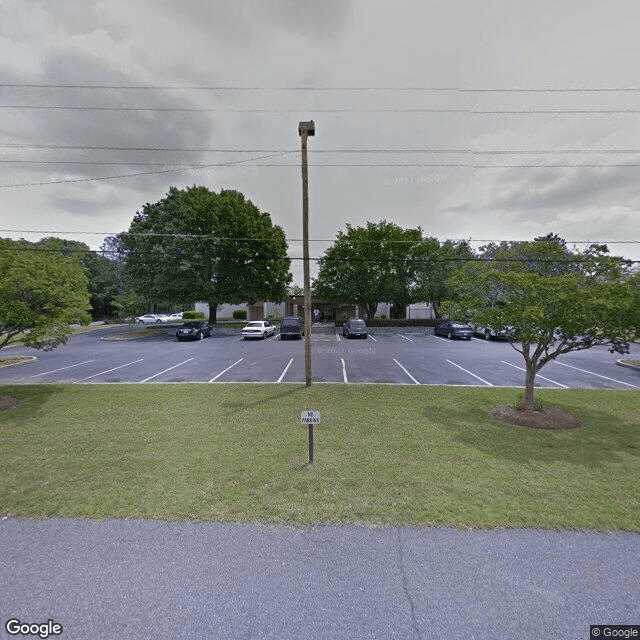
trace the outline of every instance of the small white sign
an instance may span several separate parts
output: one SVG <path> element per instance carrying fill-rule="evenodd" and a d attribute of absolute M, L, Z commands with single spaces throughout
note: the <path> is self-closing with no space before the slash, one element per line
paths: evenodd
<path fill-rule="evenodd" d="M 320 412 L 316 411 L 303 411 L 301 414 L 301 424 L 314 425 L 321 423 L 321 417 Z"/>

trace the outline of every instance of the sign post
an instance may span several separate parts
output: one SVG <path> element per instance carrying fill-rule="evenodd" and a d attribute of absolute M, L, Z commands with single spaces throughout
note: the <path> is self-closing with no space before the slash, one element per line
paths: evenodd
<path fill-rule="evenodd" d="M 314 463 L 314 455 L 313 432 L 313 425 L 321 423 L 321 416 L 319 411 L 303 411 L 301 414 L 301 424 L 308 424 L 308 441 L 309 463 L 310 466 Z"/>

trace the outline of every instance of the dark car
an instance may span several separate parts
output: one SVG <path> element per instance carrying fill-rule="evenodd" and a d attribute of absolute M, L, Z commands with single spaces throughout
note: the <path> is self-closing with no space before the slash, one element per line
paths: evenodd
<path fill-rule="evenodd" d="M 178 341 L 189 340 L 201 340 L 212 335 L 212 328 L 207 322 L 201 321 L 190 321 L 185 323 L 177 330 L 176 335 Z"/>
<path fill-rule="evenodd" d="M 367 338 L 368 332 L 367 327 L 363 319 L 353 318 L 346 321 L 343 327 L 343 336 L 348 338 L 355 337 Z"/>
<path fill-rule="evenodd" d="M 434 327 L 434 334 L 444 336 L 449 339 L 456 338 L 462 338 L 470 340 L 474 332 L 473 328 L 468 324 L 458 321 L 446 321 L 439 324 Z"/>
<path fill-rule="evenodd" d="M 282 340 L 292 338 L 301 339 L 304 334 L 304 320 L 298 317 L 284 317 L 280 326 L 280 336 Z"/>

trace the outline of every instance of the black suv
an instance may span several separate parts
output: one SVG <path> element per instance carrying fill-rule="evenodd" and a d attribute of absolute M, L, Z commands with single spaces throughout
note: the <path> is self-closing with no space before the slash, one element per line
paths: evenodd
<path fill-rule="evenodd" d="M 298 317 L 284 317 L 280 326 L 280 335 L 281 339 L 289 338 L 291 337 L 301 339 L 304 334 L 304 320 Z"/>
<path fill-rule="evenodd" d="M 343 336 L 348 338 L 355 337 L 361 337 L 366 339 L 368 334 L 366 323 L 361 319 L 355 318 L 347 320 L 343 327 Z"/>
<path fill-rule="evenodd" d="M 176 331 L 176 336 L 179 341 L 194 339 L 201 340 L 212 335 L 212 328 L 206 321 L 190 321 L 185 323 Z"/>

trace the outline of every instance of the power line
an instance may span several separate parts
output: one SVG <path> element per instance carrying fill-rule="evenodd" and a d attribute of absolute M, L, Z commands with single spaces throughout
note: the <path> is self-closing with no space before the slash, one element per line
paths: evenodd
<path fill-rule="evenodd" d="M 170 237 L 174 238 L 181 237 L 196 239 L 207 238 L 215 240 L 262 241 L 271 241 L 275 239 L 268 237 L 264 238 L 258 237 L 238 237 L 216 236 L 212 234 L 177 233 L 135 232 L 127 232 L 70 231 L 56 230 L 14 229 L 0 229 L 0 233 L 74 234 L 81 235 L 96 235 L 107 236 L 126 235 L 136 237 Z M 640 240 L 563 240 L 567 244 L 640 244 Z M 377 240 L 355 239 L 349 241 L 357 244 L 366 243 L 372 243 L 377 244 L 381 242 L 388 244 L 413 244 L 429 242 L 431 237 L 419 240 L 387 240 L 381 241 Z M 491 239 L 465 238 L 457 239 L 444 239 L 453 242 L 522 243 L 531 241 L 519 240 Z M 310 242 L 335 242 L 337 238 L 327 239 L 309 239 Z M 298 238 L 288 238 L 287 242 L 303 242 Z M 545 242 L 556 243 L 554 239 L 548 240 L 542 239 L 537 242 Z"/>
<path fill-rule="evenodd" d="M 393 92 L 449 92 L 472 93 L 621 93 L 631 93 L 640 92 L 640 87 L 488 87 L 484 88 L 476 87 L 416 86 L 339 86 L 252 86 L 230 85 L 199 86 L 171 85 L 138 85 L 80 84 L 32 83 L 0 83 L 0 88 L 36 88 L 59 89 L 104 90 L 127 90 L 162 91 L 166 90 L 189 91 L 260 91 L 269 92 L 273 91 L 348 92 L 386 91 Z"/>
<path fill-rule="evenodd" d="M 0 105 L 0 109 L 47 110 L 109 111 L 143 112 L 228 113 L 299 113 L 303 112 L 330 113 L 442 113 L 478 115 L 539 115 L 560 114 L 564 115 L 623 114 L 640 114 L 640 109 L 535 109 L 513 110 L 483 110 L 460 108 L 416 108 L 412 107 L 404 108 L 342 108 L 320 107 L 280 108 L 252 108 L 236 107 L 232 108 L 186 107 L 137 107 L 57 105 Z"/>
<path fill-rule="evenodd" d="M 459 262 L 509 263 L 556 264 L 580 264 L 593 262 L 591 257 L 564 259 L 530 258 L 492 258 L 470 257 L 441 257 L 432 259 L 370 258 L 335 257 L 309 257 L 308 261 L 319 262 L 340 262 L 397 264 L 425 264 Z M 94 254 L 113 253 L 113 250 L 91 250 L 58 249 L 42 247 L 20 247 L 10 248 L 0 246 L 0 252 L 39 252 L 56 253 L 64 255 L 70 255 L 80 253 L 90 253 Z M 267 258 L 255 258 L 250 262 L 289 261 L 303 261 L 305 257 L 293 256 L 272 256 Z M 626 264 L 640 264 L 640 260 L 630 260 L 622 258 Z"/>

